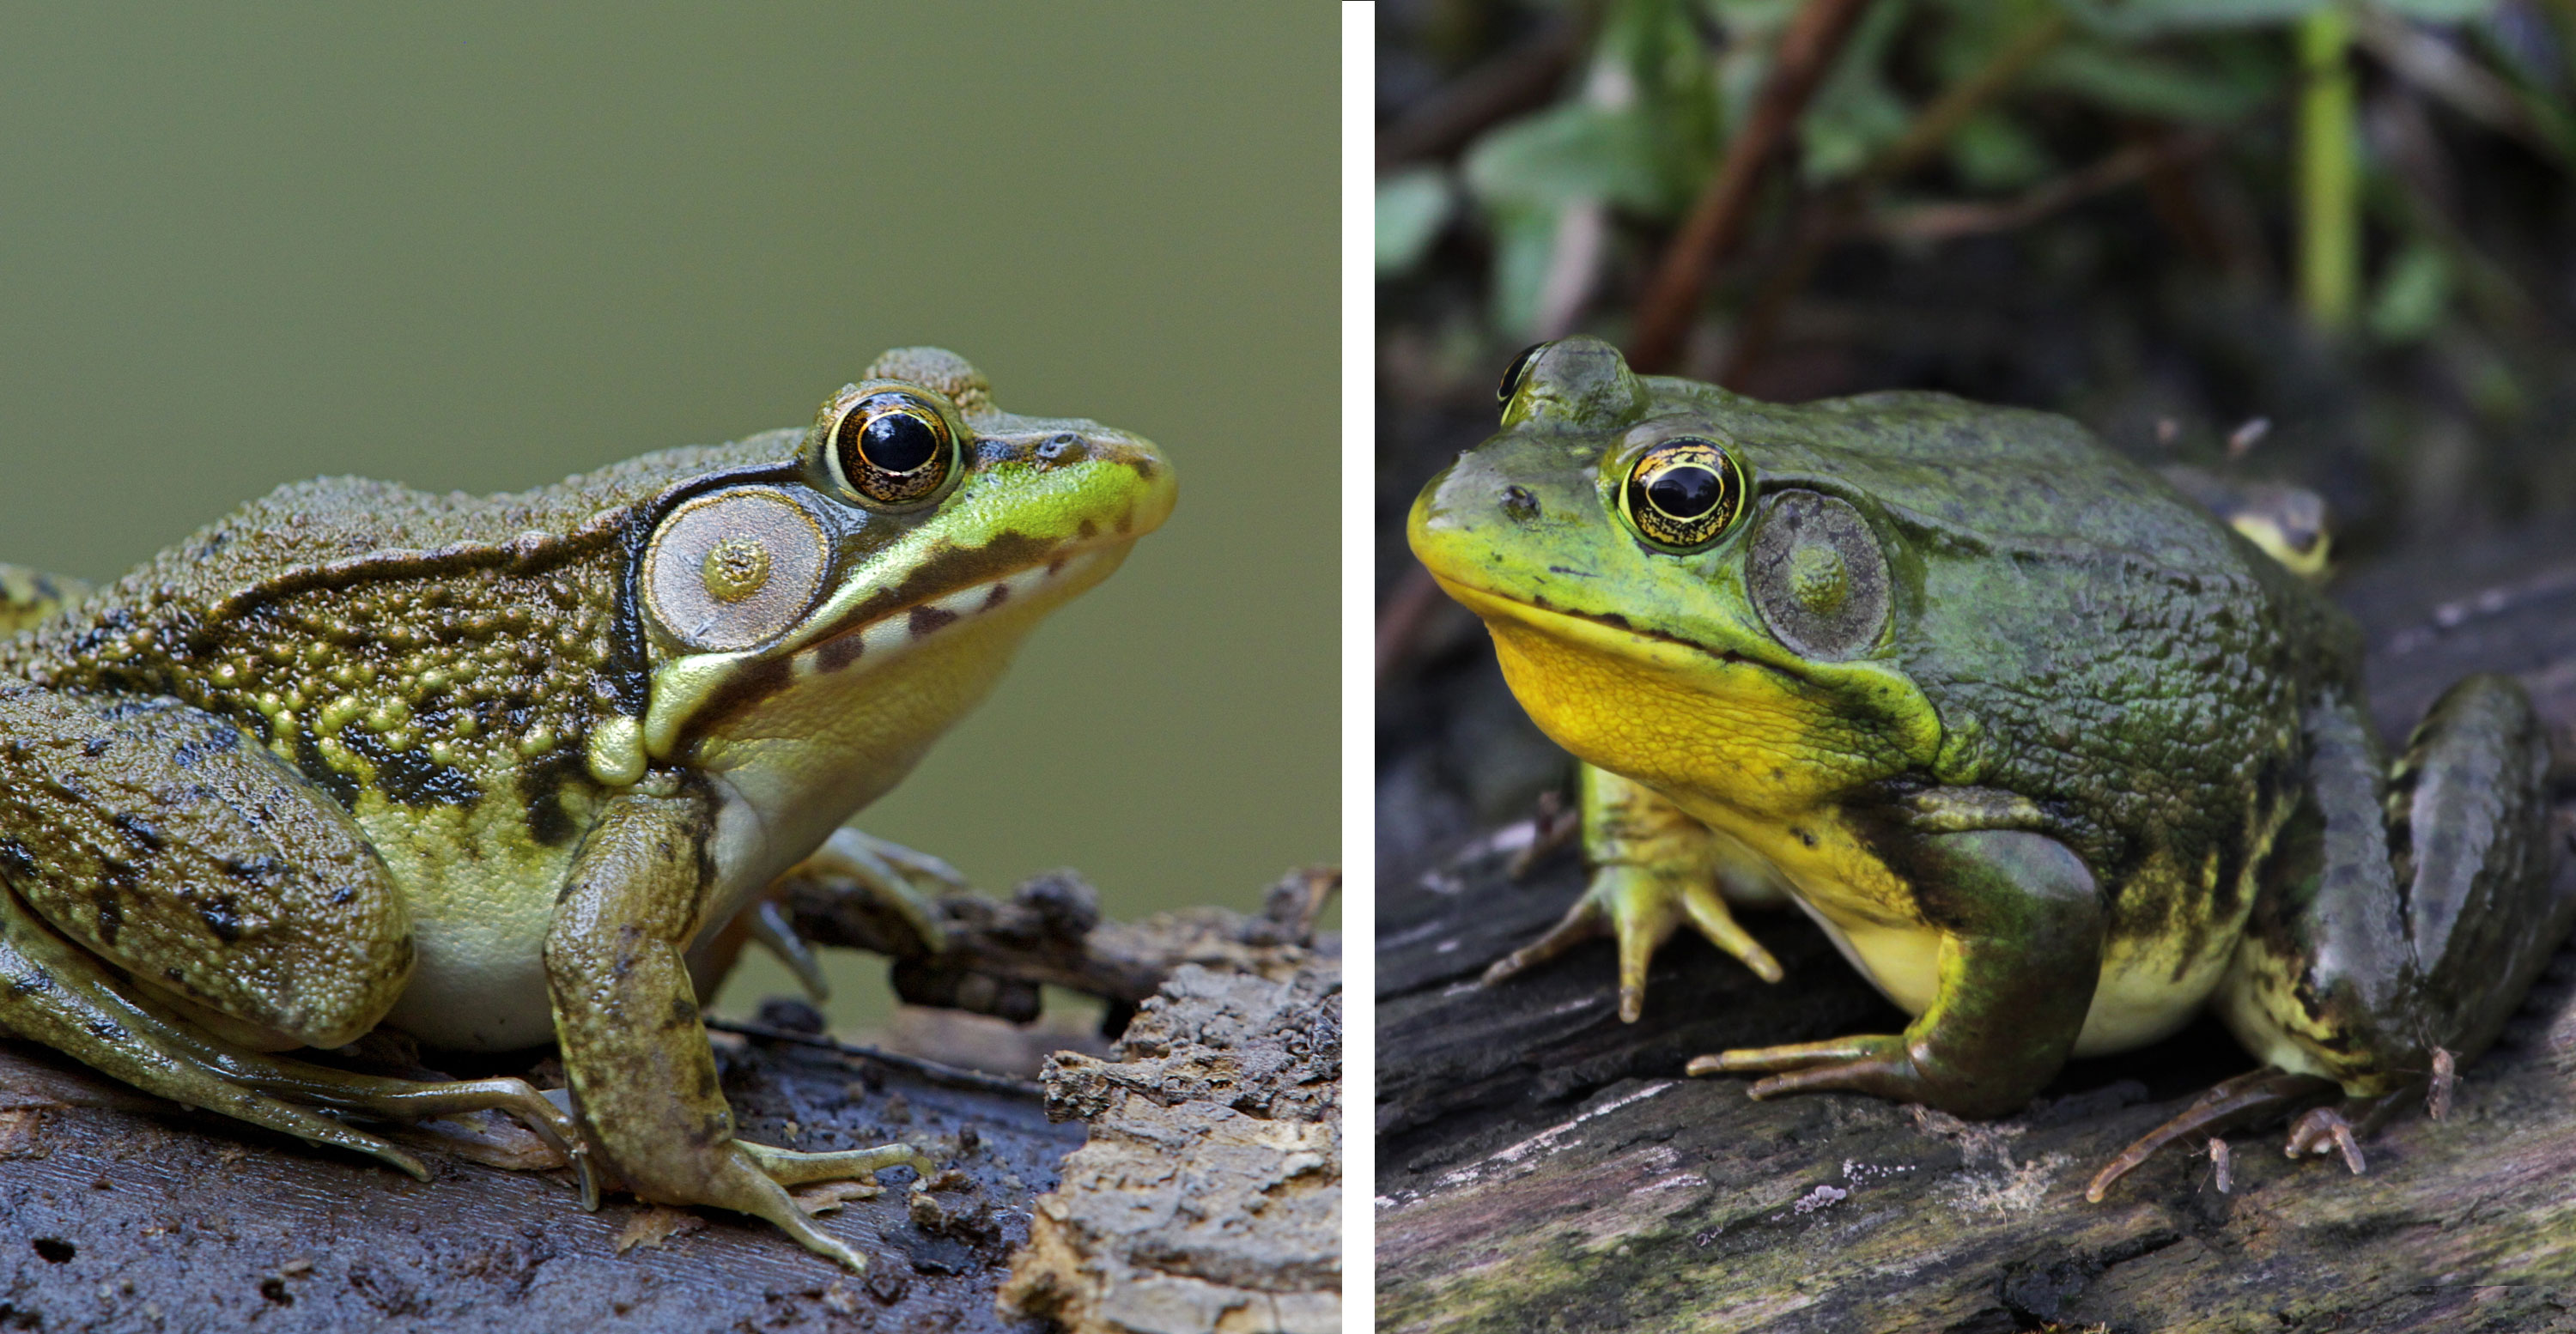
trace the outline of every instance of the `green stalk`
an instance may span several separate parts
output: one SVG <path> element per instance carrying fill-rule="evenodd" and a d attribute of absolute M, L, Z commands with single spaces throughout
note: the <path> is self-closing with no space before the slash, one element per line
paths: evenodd
<path fill-rule="evenodd" d="M 2352 25 L 2342 8 L 2327 4 L 2301 19 L 2298 38 L 2302 83 L 2299 105 L 2297 149 L 2301 248 L 2299 262 L 2301 301 L 2309 319 L 2320 328 L 2338 332 L 2350 324 L 2359 286 L 2359 216 L 2354 79 L 2348 59 Z"/>

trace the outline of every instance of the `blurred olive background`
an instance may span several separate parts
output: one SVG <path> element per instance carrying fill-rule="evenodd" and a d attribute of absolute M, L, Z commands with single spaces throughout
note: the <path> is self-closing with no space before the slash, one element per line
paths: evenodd
<path fill-rule="evenodd" d="M 1117 576 L 1042 627 L 995 697 L 861 824 L 948 858 L 991 892 L 1052 865 L 1079 867 L 1118 917 L 1203 901 L 1249 908 L 1283 868 L 1336 856 L 1337 22 L 1334 6 L 1013 5 L 7 7 L 0 49 L 0 558 L 103 580 L 279 482 L 337 472 L 482 493 L 531 487 L 645 451 L 795 425 L 885 346 L 935 342 L 977 362 L 1008 409 L 1088 416 L 1150 437 L 1177 461 L 1182 502 Z M 844 960 L 835 1017 L 846 1021 L 885 1004 L 863 961 Z M 789 985 L 765 959 L 727 991 L 728 1009 Z"/>

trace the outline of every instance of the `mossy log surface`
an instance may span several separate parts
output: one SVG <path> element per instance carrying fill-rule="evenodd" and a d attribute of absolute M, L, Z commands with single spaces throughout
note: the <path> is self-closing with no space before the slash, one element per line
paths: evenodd
<path fill-rule="evenodd" d="M 1489 839 L 1483 852 L 1380 888 L 1377 1240 L 1380 1328 L 1392 1331 L 1657 1329 L 1823 1331 L 2576 1329 L 2576 950 L 2562 950 L 2498 1045 L 2467 1071 L 2447 1121 L 2408 1114 L 2367 1141 L 2368 1174 L 2353 1177 L 2335 1160 L 2286 1160 L 2279 1129 L 2234 1134 L 2226 1192 L 2206 1147 L 2173 1146 L 2091 1205 L 2082 1191 L 2094 1169 L 2211 1083 L 2251 1064 L 2223 1029 L 2206 1020 L 2140 1053 L 2074 1063 L 2024 1112 L 1983 1124 L 1848 1094 L 1751 1101 L 1743 1078 L 1684 1079 L 1688 1058 L 1727 1048 L 1896 1029 L 1904 1022 L 1802 918 L 1768 914 L 1748 922 L 1789 975 L 1772 987 L 1698 940 L 1678 938 L 1656 957 L 1642 1023 L 1623 1026 L 1615 1015 L 1612 948 L 1600 941 L 1491 991 L 1474 984 L 1481 969 L 1549 925 L 1580 892 L 1578 858 L 1561 851 L 1515 882 Z M 2401 725 L 2462 671 L 2511 670 L 2531 686 L 2559 742 L 2562 783 L 2576 730 L 2576 544 L 2557 533 L 2360 575 L 2342 589 L 2371 632 L 2373 689 L 2383 720 Z"/>

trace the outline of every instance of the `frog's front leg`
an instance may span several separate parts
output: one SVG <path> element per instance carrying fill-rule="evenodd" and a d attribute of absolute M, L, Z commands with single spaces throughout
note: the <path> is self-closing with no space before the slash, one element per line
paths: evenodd
<path fill-rule="evenodd" d="M 2421 1097 L 2441 1116 L 2455 1071 L 2490 1045 L 2576 917 L 2576 889 L 2555 879 L 2546 795 L 2547 740 L 2522 688 L 2506 677 L 2481 676 L 2455 684 L 2428 712 L 2398 764 L 2387 771 L 2358 702 L 2328 695 L 2308 711 L 2309 782 L 2302 806 L 2285 829 L 2217 1004 L 2221 1017 L 2267 1068 L 2224 1083 L 2134 1144 L 2097 1174 L 2087 1194 L 2093 1199 L 2159 1148 L 2307 1109 L 2291 1127 L 2289 1154 L 2339 1154 L 2356 1173 L 2366 1164 L 2359 1141 L 2384 1119 Z"/>
<path fill-rule="evenodd" d="M 1712 830 L 1651 789 L 1585 763 L 1579 768 L 1579 800 L 1586 858 L 1593 871 L 1585 893 L 1559 923 L 1539 939 L 1494 963 L 1483 976 L 1484 985 L 1495 985 L 1607 931 L 1619 944 L 1620 1015 L 1628 1023 L 1640 1019 L 1650 958 L 1685 920 L 1767 982 L 1778 982 L 1784 973 L 1774 957 L 1733 919 L 1722 889 L 1740 897 L 1763 898 L 1772 874 L 1754 853 Z"/>
<path fill-rule="evenodd" d="M 631 794 L 615 799 L 588 836 L 561 891 L 546 946 L 546 966 L 563 1060 L 586 1143 L 637 1196 L 660 1203 L 717 1206 L 764 1217 L 818 1253 L 863 1272 L 867 1262 L 856 1250 L 817 1229 L 780 1183 L 864 1177 L 885 1166 L 910 1165 L 927 1180 L 937 1165 L 909 1145 L 806 1155 L 737 1140 L 683 957 L 712 885 L 705 834 L 714 821 L 703 789 L 671 796 Z"/>
<path fill-rule="evenodd" d="M 1974 1117 L 2001 1115 L 2021 1106 L 2062 1067 L 2082 1027 L 2099 974 L 2105 935 L 2105 912 L 2089 870 L 2066 846 L 2042 834 L 2009 829 L 1928 835 L 1915 841 L 1902 867 L 1927 918 L 1939 932 L 1937 985 L 1932 1002 L 1901 1035 L 1874 1035 L 1728 1052 L 1693 1060 L 1688 1072 L 1768 1074 L 1752 1088 L 1753 1097 L 1828 1090 L 1858 1091 Z"/>

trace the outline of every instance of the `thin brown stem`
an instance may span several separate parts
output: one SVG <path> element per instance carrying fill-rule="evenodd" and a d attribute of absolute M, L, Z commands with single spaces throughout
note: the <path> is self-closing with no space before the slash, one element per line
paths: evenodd
<path fill-rule="evenodd" d="M 1703 187 L 1683 225 L 1669 245 L 1641 306 L 1627 359 L 1637 370 L 1651 373 L 1670 369 L 1678 358 L 1711 268 L 1739 243 L 1763 172 L 1779 151 L 1869 0 L 1806 0 L 1782 36 L 1771 71 L 1743 128 L 1732 137 L 1722 162 Z"/>

